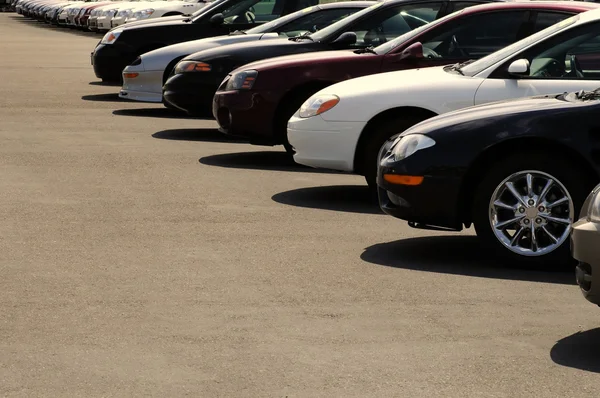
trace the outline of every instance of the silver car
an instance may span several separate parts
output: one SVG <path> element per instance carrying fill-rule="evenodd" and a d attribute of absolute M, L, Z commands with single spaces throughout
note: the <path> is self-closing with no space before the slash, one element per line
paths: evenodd
<path fill-rule="evenodd" d="M 579 221 L 573 226 L 572 237 L 572 252 L 573 256 L 579 263 L 576 268 L 576 280 L 585 298 L 592 303 L 600 305 L 600 267 L 600 185 L 598 185 L 587 198 L 583 205 Z M 594 282 L 594 276 L 596 276 L 596 282 Z"/>
<path fill-rule="evenodd" d="M 143 54 L 130 65 L 123 70 L 123 85 L 119 97 L 138 101 L 158 103 L 162 102 L 162 87 L 177 62 L 186 56 L 197 52 L 225 45 L 252 41 L 287 38 L 315 31 L 331 24 L 375 3 L 361 0 L 316 5 L 298 11 L 243 32 L 238 31 L 226 36 L 221 36 L 185 42 L 165 47 Z"/>

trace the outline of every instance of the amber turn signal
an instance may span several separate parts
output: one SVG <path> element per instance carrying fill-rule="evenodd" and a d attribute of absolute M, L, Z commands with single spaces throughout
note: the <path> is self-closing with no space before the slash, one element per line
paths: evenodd
<path fill-rule="evenodd" d="M 126 78 L 135 78 L 139 76 L 139 73 L 131 72 L 127 72 L 129 73 L 123 73 L 123 77 Z"/>
<path fill-rule="evenodd" d="M 409 176 L 405 175 L 387 174 L 383 175 L 384 180 L 390 183 L 395 184 L 402 185 L 415 186 L 419 185 L 423 182 L 424 178 L 423 176 Z"/>

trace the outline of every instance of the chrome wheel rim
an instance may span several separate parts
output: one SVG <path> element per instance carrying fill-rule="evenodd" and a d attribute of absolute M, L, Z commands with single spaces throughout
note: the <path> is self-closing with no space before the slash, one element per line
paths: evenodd
<path fill-rule="evenodd" d="M 513 174 L 500 183 L 494 192 L 490 201 L 489 210 L 489 218 L 492 230 L 497 239 L 508 249 L 512 252 L 523 256 L 536 257 L 546 255 L 561 246 L 569 237 L 574 217 L 574 208 L 572 199 L 567 189 L 558 179 L 546 173 L 539 171 L 528 170 Z"/>

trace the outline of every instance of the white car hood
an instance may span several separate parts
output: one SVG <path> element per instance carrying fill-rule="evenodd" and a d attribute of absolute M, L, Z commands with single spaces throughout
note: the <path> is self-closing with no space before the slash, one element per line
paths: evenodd
<path fill-rule="evenodd" d="M 260 34 L 246 34 L 221 36 L 196 40 L 175 44 L 145 53 L 141 57 L 144 70 L 151 71 L 164 70 L 171 61 L 176 58 L 186 56 L 197 52 L 214 48 L 221 46 L 246 42 L 279 38 L 278 33 L 262 33 Z"/>
<path fill-rule="evenodd" d="M 467 76 L 445 71 L 443 66 L 382 73 L 356 78 L 335 84 L 324 89 L 314 95 L 327 94 L 337 95 L 340 99 L 338 105 L 320 116 L 326 121 L 348 121 L 365 122 L 382 112 L 393 108 L 410 107 L 425 109 L 438 114 L 474 105 L 474 97 L 477 89 L 483 80 L 479 78 Z"/>

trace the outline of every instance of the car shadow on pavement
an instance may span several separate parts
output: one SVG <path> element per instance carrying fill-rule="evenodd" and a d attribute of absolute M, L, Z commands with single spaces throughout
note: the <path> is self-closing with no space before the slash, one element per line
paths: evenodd
<path fill-rule="evenodd" d="M 431 236 L 410 238 L 384 243 L 377 244 L 366 248 L 361 255 L 361 259 L 369 263 L 391 267 L 415 270 L 420 271 L 489 278 L 575 285 L 574 271 L 558 270 L 541 271 L 529 268 L 522 264 L 516 263 L 510 263 L 497 259 L 481 246 L 477 236 L 456 235 L 452 236 Z"/>
<path fill-rule="evenodd" d="M 287 191 L 272 196 L 272 200 L 278 203 L 300 207 L 356 213 L 371 214 L 384 214 L 381 210 L 376 200 L 367 186 L 342 185 L 338 186 L 325 186 L 304 188 Z"/>
<path fill-rule="evenodd" d="M 590 330 L 573 334 L 558 341 L 552 348 L 550 352 L 551 359 L 557 364 L 567 367 L 598 373 L 600 373 L 600 328 L 596 328 Z"/>
<path fill-rule="evenodd" d="M 181 119 L 213 120 L 212 118 L 194 117 L 190 116 L 183 112 L 163 107 L 164 108 L 148 108 L 126 109 L 112 111 L 114 115 L 123 116 L 148 117 L 160 118 Z M 134 102 L 127 100 L 123 101 L 134 103 Z"/>
<path fill-rule="evenodd" d="M 117 87 L 121 87 L 122 85 L 121 83 L 115 82 L 114 82 L 95 81 L 87 83 L 90 85 L 97 86 L 104 86 Z"/>
<path fill-rule="evenodd" d="M 205 129 L 199 128 L 197 129 L 179 129 L 165 130 L 152 134 L 152 137 L 159 139 L 182 141 L 192 141 L 215 142 L 221 142 L 225 143 L 229 142 L 234 143 L 245 143 L 246 141 L 234 138 L 224 134 L 215 129 Z"/>
<path fill-rule="evenodd" d="M 285 152 L 281 146 L 282 151 L 269 151 L 247 152 L 220 154 L 208 156 L 199 159 L 200 164 L 230 168 L 265 170 L 316 173 L 328 173 L 329 171 L 315 169 L 295 163 L 292 156 Z"/>
<path fill-rule="evenodd" d="M 106 94 L 102 94 L 86 95 L 82 96 L 81 99 L 86 101 L 107 102 L 128 102 L 128 101 L 119 97 L 117 93 L 104 93 Z"/>

